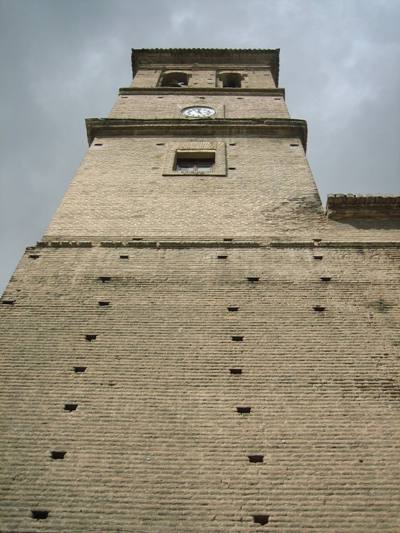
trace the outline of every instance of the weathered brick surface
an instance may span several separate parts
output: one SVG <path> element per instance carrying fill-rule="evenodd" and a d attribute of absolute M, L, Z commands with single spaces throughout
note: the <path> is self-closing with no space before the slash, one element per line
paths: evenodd
<path fill-rule="evenodd" d="M 4 297 L 15 299 L 15 306 L 0 306 L 4 343 L 2 375 L 9 376 L 2 390 L 3 417 L 8 438 L 4 454 L 9 464 L 2 482 L 4 515 L 1 531 L 85 531 L 246 532 L 254 528 L 252 514 L 269 514 L 268 530 L 280 532 L 319 531 L 399 531 L 398 508 L 399 447 L 398 414 L 399 391 L 398 276 L 399 249 L 323 249 L 323 261 L 313 259 L 315 248 L 187 249 L 94 248 L 88 249 L 37 249 L 38 259 L 23 258 Z M 29 511 L 39 508 L 51 511 L 48 520 L 32 521 Z M 50 459 L 51 450 L 67 451 L 64 461 Z M 264 463 L 248 463 L 249 454 L 264 454 Z M 78 403 L 77 411 L 68 413 L 63 408 L 66 402 Z M 236 406 L 251 406 L 250 415 L 238 415 Z M 261 278 L 255 285 L 246 281 L 249 274 Z M 242 368 L 242 375 L 230 375 L 229 368 Z M 244 342 L 232 342 L 232 335 L 244 335 Z M 74 373 L 73 366 L 86 366 L 85 373 Z M 94 342 L 84 340 L 87 333 L 98 335 Z M 98 307 L 98 300 L 110 301 L 110 307 Z M 322 313 L 312 310 L 315 304 L 327 307 Z M 98 276 L 112 276 L 109 283 L 100 282 Z M 227 312 L 229 304 L 240 307 L 237 312 Z M 331 276 L 331 282 L 321 282 L 321 275 Z"/>
<path fill-rule="evenodd" d="M 266 531 L 281 533 L 332 533 L 399 532 L 400 406 L 400 366 L 399 301 L 400 217 L 386 216 L 385 201 L 395 211 L 397 200 L 336 198 L 330 205 L 345 206 L 346 217 L 333 220 L 325 217 L 300 139 L 246 135 L 237 124 L 236 136 L 179 137 L 172 130 L 159 136 L 110 134 L 94 140 L 41 243 L 25 252 L 0 302 L 0 331 L 2 340 L 0 406 L 3 439 L 0 482 L 0 533 L 242 533 Z M 284 117 L 285 103 L 270 96 L 205 95 L 205 100 L 179 92 L 175 94 L 120 97 L 110 116 L 118 118 L 161 118 L 174 118 L 172 109 L 194 103 L 223 106 L 230 117 Z M 192 143 L 226 150 L 227 176 L 165 176 L 171 148 Z M 135 84 L 155 87 L 160 70 L 139 69 Z M 34 519 L 31 512 L 46 511 L 48 518 Z M 244 57 L 261 60 L 254 51 L 244 51 Z M 175 59 L 182 56 L 174 49 L 164 53 Z M 145 51 L 142 62 L 155 53 Z"/>

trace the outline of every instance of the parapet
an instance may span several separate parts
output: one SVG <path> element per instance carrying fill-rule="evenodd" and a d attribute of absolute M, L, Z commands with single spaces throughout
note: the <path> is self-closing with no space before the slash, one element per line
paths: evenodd
<path fill-rule="evenodd" d="M 327 201 L 326 212 L 328 217 L 333 219 L 350 218 L 396 218 L 400 217 L 400 196 L 382 196 L 366 195 L 344 194 L 329 194 Z"/>

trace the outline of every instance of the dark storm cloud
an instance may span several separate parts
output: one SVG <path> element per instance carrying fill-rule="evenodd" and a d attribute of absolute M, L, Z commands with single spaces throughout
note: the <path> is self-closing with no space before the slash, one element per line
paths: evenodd
<path fill-rule="evenodd" d="M 271 0 L 267 1 L 247 0 L 156 1 L 50 0 L 4 0 L 0 2 L 1 108 L 1 283 L 5 284 L 24 248 L 39 239 L 50 219 L 86 149 L 84 118 L 88 116 L 106 116 L 111 107 L 118 87 L 130 83 L 130 47 L 238 47 L 281 48 L 281 86 L 287 87 L 287 100 L 292 117 L 308 119 L 309 126 L 309 159 L 323 199 L 328 192 L 399 193 L 399 138 L 397 124 L 399 117 L 400 2 L 386 0 Z"/>

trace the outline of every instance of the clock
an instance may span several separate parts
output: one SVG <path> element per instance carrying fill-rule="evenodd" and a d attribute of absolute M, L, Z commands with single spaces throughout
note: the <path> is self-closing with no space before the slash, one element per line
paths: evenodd
<path fill-rule="evenodd" d="M 187 118 L 208 118 L 213 117 L 216 113 L 216 112 L 213 108 L 205 106 L 190 106 L 192 107 L 187 107 L 182 110 L 182 114 Z"/>

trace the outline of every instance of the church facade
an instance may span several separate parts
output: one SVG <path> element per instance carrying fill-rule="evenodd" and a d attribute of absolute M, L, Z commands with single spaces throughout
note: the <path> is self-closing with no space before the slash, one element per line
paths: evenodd
<path fill-rule="evenodd" d="M 145 49 L 132 51 L 133 85 L 121 89 L 109 117 L 86 119 L 89 148 L 42 240 L 26 250 L 0 301 L 2 458 L 0 533 L 241 533 L 268 531 L 283 533 L 400 532 L 400 421 L 400 345 L 399 322 L 400 197 L 331 194 L 324 210 L 306 157 L 307 123 L 290 117 L 279 81 L 279 50 Z"/>

